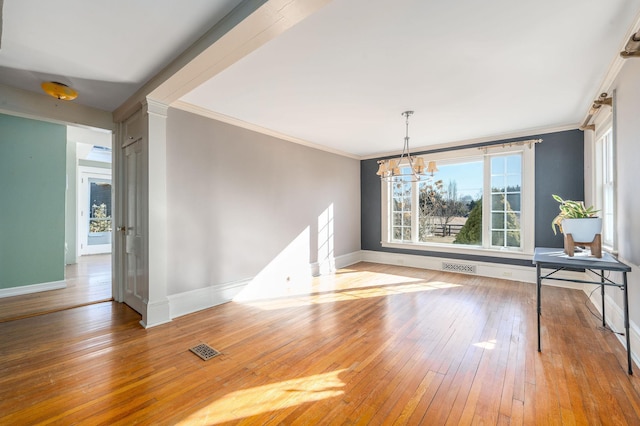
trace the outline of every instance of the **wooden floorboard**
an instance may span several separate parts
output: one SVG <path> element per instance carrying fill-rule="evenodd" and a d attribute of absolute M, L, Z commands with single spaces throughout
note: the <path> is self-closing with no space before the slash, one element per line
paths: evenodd
<path fill-rule="evenodd" d="M 232 302 L 183 317 L 151 329 L 141 329 L 139 316 L 125 305 L 108 302 L 8 322 L 0 323 L 0 424 L 185 425 L 239 424 L 254 425 L 339 425 L 352 424 L 499 425 L 640 424 L 640 381 L 626 374 L 626 353 L 613 333 L 602 329 L 587 309 L 586 296 L 582 291 L 550 287 L 543 288 L 543 352 L 537 352 L 534 284 L 417 269 L 360 263 L 331 276 L 314 279 L 312 293 L 261 301 Z M 207 343 L 222 352 L 219 356 L 204 362 L 188 350 L 199 343 Z"/>
<path fill-rule="evenodd" d="M 12 321 L 74 308 L 96 303 L 113 300 L 112 295 L 112 267 L 110 254 L 103 254 L 99 255 L 78 256 L 78 263 L 65 266 L 65 288 L 9 297 L 0 298 L 0 322 Z"/>

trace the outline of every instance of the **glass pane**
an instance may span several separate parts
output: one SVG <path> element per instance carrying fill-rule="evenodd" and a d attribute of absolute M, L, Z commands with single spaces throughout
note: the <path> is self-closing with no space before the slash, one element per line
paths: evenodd
<path fill-rule="evenodd" d="M 507 234 L 507 247 L 520 247 L 521 244 L 520 233 L 519 231 L 508 231 Z"/>
<path fill-rule="evenodd" d="M 500 212 L 502 213 L 492 213 L 492 229 L 504 229 L 504 213 Z"/>
<path fill-rule="evenodd" d="M 403 200 L 403 210 L 411 210 L 411 202 L 412 200 L 410 196 L 405 196 Z"/>
<path fill-rule="evenodd" d="M 494 175 L 502 175 L 506 172 L 505 167 L 505 162 L 504 157 L 493 157 L 491 160 L 491 174 Z"/>
<path fill-rule="evenodd" d="M 506 228 L 510 230 L 520 230 L 520 213 L 508 212 L 507 213 L 507 224 Z"/>
<path fill-rule="evenodd" d="M 506 172 L 510 174 L 515 173 L 519 175 L 520 173 L 521 175 L 521 155 L 516 155 L 506 156 Z"/>
<path fill-rule="evenodd" d="M 491 196 L 492 206 L 492 211 L 503 211 L 505 210 L 504 199 L 504 195 L 500 194 L 494 194 Z"/>
<path fill-rule="evenodd" d="M 519 193 L 517 194 L 509 194 L 507 195 L 508 207 L 509 208 L 514 211 L 521 211 L 520 203 L 521 197 Z"/>
<path fill-rule="evenodd" d="M 394 226 L 398 226 L 402 225 L 402 214 L 400 213 L 394 213 L 393 216 L 393 224 Z"/>
<path fill-rule="evenodd" d="M 506 176 L 507 182 L 507 191 L 510 192 L 520 192 L 521 188 L 521 175 L 508 175 Z"/>
<path fill-rule="evenodd" d="M 403 214 L 403 225 L 406 226 L 410 226 L 411 224 L 411 212 L 406 212 L 404 213 Z"/>
<path fill-rule="evenodd" d="M 403 240 L 406 241 L 411 241 L 411 228 L 407 227 L 406 227 L 404 228 L 403 229 Z"/>
<path fill-rule="evenodd" d="M 492 245 L 494 246 L 498 246 L 503 247 L 504 245 L 504 232 L 502 231 L 492 231 Z"/>
<path fill-rule="evenodd" d="M 394 240 L 398 240 L 401 238 L 402 232 L 402 228 L 398 227 L 394 227 L 393 230 L 393 238 Z"/>
<path fill-rule="evenodd" d="M 505 184 L 505 176 L 503 175 L 499 175 L 495 176 L 491 176 L 491 182 L 492 192 L 504 192 L 506 187 Z"/>
<path fill-rule="evenodd" d="M 111 191 L 112 189 L 111 180 L 107 179 L 89 178 L 88 182 L 89 184 L 89 232 L 87 245 L 96 245 L 111 244 L 111 239 L 112 222 L 111 217 Z"/>

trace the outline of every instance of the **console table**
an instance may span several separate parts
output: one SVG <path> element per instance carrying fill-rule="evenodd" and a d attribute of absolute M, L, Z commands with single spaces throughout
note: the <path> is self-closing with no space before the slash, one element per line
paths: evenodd
<path fill-rule="evenodd" d="M 555 280 L 600 285 L 602 298 L 602 322 L 605 327 L 605 286 L 613 286 L 619 288 L 623 291 L 624 305 L 624 321 L 628 368 L 628 374 L 632 375 L 632 367 L 629 326 L 629 316 L 627 282 L 627 272 L 631 272 L 631 267 L 619 261 L 606 252 L 602 252 L 602 258 L 584 257 L 568 257 L 561 248 L 535 248 L 533 262 L 536 266 L 537 284 L 537 325 L 538 351 L 541 352 L 540 324 L 541 318 L 541 288 L 543 280 Z M 555 273 L 568 269 L 585 269 L 600 277 L 600 281 L 593 281 L 553 277 Z M 604 276 L 604 271 L 613 271 L 622 272 L 623 283 L 617 283 Z M 552 272 L 542 275 L 541 268 L 552 269 Z"/>

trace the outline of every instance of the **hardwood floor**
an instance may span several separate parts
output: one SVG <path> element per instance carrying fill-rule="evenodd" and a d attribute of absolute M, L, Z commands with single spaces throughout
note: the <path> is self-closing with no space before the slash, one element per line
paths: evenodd
<path fill-rule="evenodd" d="M 543 288 L 543 353 L 536 351 L 535 285 L 434 271 L 361 263 L 314 281 L 314 293 L 265 301 L 229 303 L 177 319 L 167 324 L 146 330 L 139 326 L 140 316 L 124 305 L 110 302 L 0 324 L 0 424 L 154 424 L 244 424 L 410 424 L 526 424 L 640 424 L 640 379 L 626 374 L 626 353 L 612 333 L 599 329 L 597 320 L 588 311 L 581 291 L 549 287 Z M 223 353 L 204 362 L 187 349 L 205 342 Z"/>
<path fill-rule="evenodd" d="M 81 306 L 88 304 L 112 300 L 112 287 L 111 254 L 80 256 L 77 264 L 67 265 L 64 272 L 67 288 L 4 298 L 0 298 L 0 322 L 4 322 Z"/>

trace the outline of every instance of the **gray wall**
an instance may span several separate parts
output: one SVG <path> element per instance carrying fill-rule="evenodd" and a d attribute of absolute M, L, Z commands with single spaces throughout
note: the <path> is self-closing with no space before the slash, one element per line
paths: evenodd
<path fill-rule="evenodd" d="M 65 254 L 64 250 L 65 232 L 66 126 L 0 114 L 0 289 L 64 280 Z"/>
<path fill-rule="evenodd" d="M 535 246 L 562 247 L 563 241 L 560 235 L 554 236 L 550 224 L 558 209 L 557 204 L 550 195 L 554 193 L 569 199 L 584 199 L 583 158 L 584 147 L 582 130 L 569 131 L 523 137 L 509 140 L 504 142 L 541 138 L 544 142 L 536 145 L 535 169 L 535 185 L 536 189 L 535 200 Z M 361 177 L 362 210 L 361 217 L 362 228 L 361 246 L 363 250 L 403 253 L 425 256 L 432 256 L 531 266 L 531 261 L 462 254 L 445 253 L 434 251 L 405 250 L 381 247 L 381 191 L 379 177 L 375 174 L 377 169 L 376 159 L 361 161 Z M 502 143 L 504 141 L 493 141 L 487 143 L 468 145 L 457 149 Z"/>
<path fill-rule="evenodd" d="M 332 241 L 334 257 L 360 250 L 360 200 L 359 161 L 313 149 L 243 129 L 176 109 L 169 109 L 167 125 L 167 175 L 169 268 L 168 273 L 168 295 L 254 277 L 284 254 L 292 255 L 298 263 L 290 267 L 309 270 L 309 263 L 318 262 L 318 243 L 327 237 L 324 212 L 333 208 L 333 226 Z"/>
<path fill-rule="evenodd" d="M 628 276 L 629 296 L 629 313 L 632 324 L 632 330 L 640 324 L 640 198 L 639 194 L 640 170 L 638 159 L 640 159 L 640 94 L 640 61 L 636 59 L 627 59 L 615 83 L 614 133 L 616 154 L 616 205 L 617 213 L 616 235 L 618 239 L 618 248 L 620 259 L 632 266 L 632 271 Z M 621 292 L 614 288 L 607 288 L 607 294 L 615 301 L 620 313 L 624 306 Z M 638 349 L 632 340 L 632 347 L 637 355 Z M 631 335 L 632 339 L 638 335 L 632 331 Z"/>
<path fill-rule="evenodd" d="M 627 60 L 616 82 L 615 129 L 616 156 L 617 168 L 617 225 L 618 247 L 621 256 L 637 265 L 640 265 L 640 136 L 640 60 L 636 59 Z"/>

